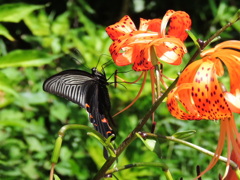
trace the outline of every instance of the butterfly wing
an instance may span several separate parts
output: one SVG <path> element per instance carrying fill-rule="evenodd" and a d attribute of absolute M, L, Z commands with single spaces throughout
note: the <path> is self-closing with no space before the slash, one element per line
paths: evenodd
<path fill-rule="evenodd" d="M 89 98 L 90 101 L 88 101 L 90 107 L 88 111 L 89 113 L 91 122 L 93 123 L 97 131 L 98 131 L 106 138 L 115 133 L 111 127 L 116 126 L 114 125 L 112 117 L 110 113 L 110 102 L 109 98 L 108 91 L 105 85 L 99 84 L 98 85 L 96 88 L 96 91 L 94 95 Z M 97 106 L 95 105 L 98 104 Z"/>
<path fill-rule="evenodd" d="M 111 119 L 110 110 L 110 103 L 107 89 L 105 84 L 101 84 L 96 75 L 84 71 L 76 70 L 67 70 L 54 75 L 49 78 L 44 82 L 43 87 L 44 91 L 63 97 L 79 105 L 84 108 L 88 111 L 90 120 L 93 124 L 96 130 L 101 133 L 105 137 L 107 137 L 114 133 L 108 122 L 109 116 Z M 105 97 L 107 92 L 107 98 Z"/>
<path fill-rule="evenodd" d="M 52 76 L 45 81 L 43 85 L 43 90 L 48 92 L 52 94 L 59 95 L 57 96 L 63 97 L 79 105 L 84 108 L 85 108 L 86 102 L 86 98 L 87 92 L 96 86 L 96 83 L 94 83 L 93 79 L 91 74 L 87 72 L 78 70 L 67 70 Z"/>

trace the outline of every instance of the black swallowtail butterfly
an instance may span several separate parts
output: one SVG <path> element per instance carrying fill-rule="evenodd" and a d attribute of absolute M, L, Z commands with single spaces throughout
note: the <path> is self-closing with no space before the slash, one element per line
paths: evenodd
<path fill-rule="evenodd" d="M 89 114 L 89 118 L 95 129 L 99 132 L 106 138 L 115 133 L 111 127 L 114 125 L 112 117 L 110 113 L 111 106 L 107 87 L 108 83 L 106 78 L 105 73 L 98 72 L 96 68 L 92 68 L 92 74 L 85 71 L 77 70 L 66 70 L 50 77 L 44 82 L 43 87 L 44 91 L 63 97 L 77 104 L 81 107 L 87 110 Z"/>

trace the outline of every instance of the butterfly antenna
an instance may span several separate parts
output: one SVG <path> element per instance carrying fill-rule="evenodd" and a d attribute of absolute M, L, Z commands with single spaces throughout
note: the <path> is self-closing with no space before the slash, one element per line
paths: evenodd
<path fill-rule="evenodd" d="M 109 58 L 109 55 L 105 54 L 101 54 L 99 58 L 98 59 L 98 63 L 97 61 L 96 68 L 97 68 L 99 64 L 102 57 L 104 56 L 108 56 Z M 101 66 L 103 70 L 103 68 L 104 64 L 107 64 L 105 63 Z M 109 59 L 109 61 L 110 61 L 110 60 Z"/>
<path fill-rule="evenodd" d="M 70 55 L 71 59 L 75 61 L 75 63 L 79 65 L 84 63 L 85 62 L 84 58 L 79 50 L 75 48 L 73 48 L 72 50 L 71 48 Z"/>
<path fill-rule="evenodd" d="M 87 66 L 85 62 L 87 61 L 85 60 L 83 55 L 82 54 L 78 49 L 74 48 L 70 51 L 71 58 L 76 62 L 76 65 L 77 63 L 80 67 L 81 66 L 85 67 L 83 68 L 87 70 L 91 69 L 91 68 Z"/>
<path fill-rule="evenodd" d="M 118 70 L 115 70 L 114 77 L 114 87 L 117 88 L 117 76 Z"/>
<path fill-rule="evenodd" d="M 125 88 L 126 89 L 128 88 L 122 84 L 125 82 L 111 82 L 108 84 L 113 84 L 113 83 L 115 84 L 119 84 Z M 116 88 L 116 85 L 113 86 Z"/>
<path fill-rule="evenodd" d="M 112 64 L 112 60 L 109 60 L 105 63 L 101 65 L 103 66 L 101 66 L 103 73 L 104 71 L 104 69 L 108 66 Z"/>
<path fill-rule="evenodd" d="M 110 75 L 107 79 L 108 82 L 110 78 L 111 80 L 111 78 L 114 74 L 114 82 L 110 82 L 109 84 L 115 83 L 116 82 L 115 79 L 115 75 L 117 70 L 115 70 L 115 72 Z M 103 67 L 103 71 L 104 73 L 104 69 Z"/>

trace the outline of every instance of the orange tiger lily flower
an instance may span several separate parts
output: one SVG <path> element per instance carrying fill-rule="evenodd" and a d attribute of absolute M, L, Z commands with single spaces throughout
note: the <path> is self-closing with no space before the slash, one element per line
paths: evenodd
<path fill-rule="evenodd" d="M 240 41 L 226 41 L 208 50 L 202 52 L 201 55 L 202 59 L 196 61 L 190 64 L 183 72 L 180 76 L 176 86 L 168 95 L 167 106 L 172 115 L 179 119 L 186 120 L 199 120 L 203 119 L 210 120 L 220 120 L 220 134 L 217 148 L 215 152 L 215 155 L 208 166 L 200 175 L 201 176 L 215 165 L 222 151 L 226 137 L 228 150 L 228 159 L 227 166 L 229 166 L 231 148 L 236 154 L 240 155 L 240 149 L 238 145 L 240 141 L 240 136 L 238 136 L 238 131 L 233 116 L 233 112 L 238 113 L 240 112 L 240 75 L 239 71 L 240 67 Z M 230 80 L 230 90 L 228 91 L 222 83 L 217 78 L 224 76 L 224 66 L 226 66 Z"/>
<path fill-rule="evenodd" d="M 173 65 L 177 65 L 181 64 L 183 55 L 187 52 L 186 48 L 182 42 L 187 38 L 188 34 L 186 32 L 187 28 L 189 30 L 191 26 L 191 20 L 188 14 L 182 11 L 178 11 L 168 10 L 162 20 L 160 19 L 155 19 L 149 20 L 141 18 L 139 28 L 137 29 L 130 17 L 126 15 L 118 22 L 114 24 L 107 27 L 106 30 L 109 36 L 113 41 L 109 49 L 112 57 L 116 65 L 120 66 L 124 66 L 128 65 L 133 64 L 132 69 L 136 71 L 142 71 L 142 73 L 138 79 L 135 82 L 139 81 L 143 76 L 143 81 L 140 89 L 137 95 L 132 102 L 125 108 L 113 116 L 119 114 L 133 105 L 140 95 L 144 87 L 146 81 L 147 73 L 150 69 L 150 73 L 152 92 L 152 102 L 155 103 L 156 97 L 160 97 L 160 89 L 159 84 L 159 80 L 166 86 L 165 82 L 162 79 L 162 75 L 156 78 L 155 66 L 160 64 L 160 60 L 168 63 Z M 158 89 L 156 94 L 155 89 Z M 169 27 L 167 27 L 169 21 Z M 156 88 L 153 87 L 156 85 Z"/>
<path fill-rule="evenodd" d="M 153 58 L 151 56 L 150 48 L 153 47 L 157 58 L 170 64 L 177 65 L 181 63 L 183 55 L 187 52 L 183 42 L 187 37 L 188 35 L 185 31 L 191 27 L 191 20 L 188 14 L 183 11 L 178 11 L 168 10 L 162 20 L 158 19 L 147 20 L 142 18 L 140 20 L 140 26 L 138 30 L 128 15 L 125 16 L 118 22 L 114 24 L 107 27 L 106 31 L 113 42 L 110 47 L 110 52 L 115 63 L 119 66 L 125 66 L 133 63 L 133 70 L 138 71 L 146 71 L 152 69 L 154 69 L 154 65 L 161 63 L 159 62 L 153 62 Z M 170 19 L 169 28 L 166 33 L 166 27 Z"/>

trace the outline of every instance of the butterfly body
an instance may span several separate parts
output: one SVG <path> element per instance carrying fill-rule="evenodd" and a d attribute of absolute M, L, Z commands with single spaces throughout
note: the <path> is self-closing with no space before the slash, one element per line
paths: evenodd
<path fill-rule="evenodd" d="M 50 77 L 44 82 L 43 87 L 44 91 L 63 97 L 77 104 L 81 107 L 87 110 L 89 114 L 89 118 L 91 123 L 93 124 L 95 129 L 99 132 L 105 137 L 107 138 L 114 133 L 111 127 L 113 126 L 113 121 L 112 117 L 110 113 L 111 107 L 107 86 L 108 84 L 105 74 L 103 74 L 97 71 L 96 68 L 92 68 L 92 74 L 85 71 L 77 70 L 66 70 Z"/>

